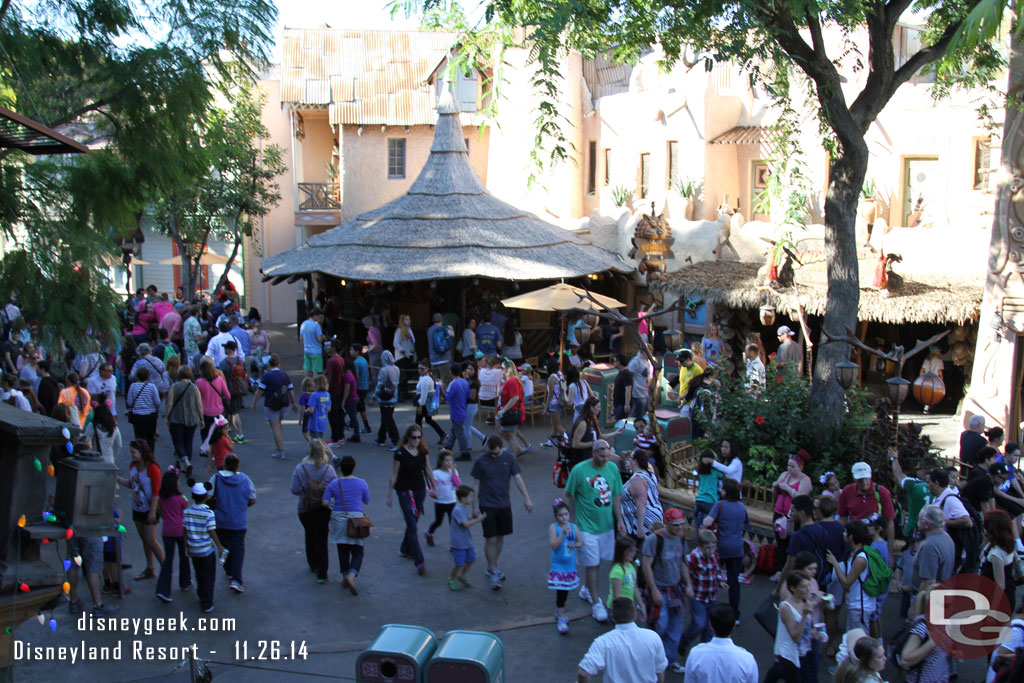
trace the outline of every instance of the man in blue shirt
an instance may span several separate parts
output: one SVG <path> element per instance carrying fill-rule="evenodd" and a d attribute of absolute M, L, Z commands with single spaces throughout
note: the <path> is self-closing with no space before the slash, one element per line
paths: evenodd
<path fill-rule="evenodd" d="M 471 457 L 470 441 L 466 432 L 467 402 L 470 391 L 470 385 L 464 377 L 464 366 L 458 362 L 451 364 L 451 371 L 454 378 L 446 387 L 446 395 L 450 410 L 451 427 L 445 441 L 444 446 L 451 450 L 457 437 L 460 453 L 455 459 L 459 461 L 469 461 Z"/>
<path fill-rule="evenodd" d="M 453 356 L 454 344 L 454 333 L 443 324 L 443 316 L 439 313 L 435 313 L 432 318 L 433 322 L 427 332 L 429 359 L 433 374 L 446 384 L 450 381 L 453 375 L 450 366 Z"/>
<path fill-rule="evenodd" d="M 300 335 L 303 345 L 303 368 L 310 377 L 323 373 L 324 367 L 322 344 L 326 338 L 322 331 L 321 324 L 324 318 L 322 311 L 314 310 L 309 319 L 303 322 L 299 330 Z"/>
<path fill-rule="evenodd" d="M 357 386 L 358 401 L 357 410 L 361 417 L 363 422 L 363 433 L 373 433 L 367 417 L 365 400 L 370 388 L 370 371 L 369 364 L 362 353 L 363 347 L 359 344 L 352 344 L 350 347 L 350 353 L 355 371 Z"/>
<path fill-rule="evenodd" d="M 484 355 L 496 355 L 501 348 L 502 342 L 500 329 L 492 323 L 492 315 L 488 312 L 484 318 L 485 322 L 477 327 L 476 331 L 477 347 Z"/>

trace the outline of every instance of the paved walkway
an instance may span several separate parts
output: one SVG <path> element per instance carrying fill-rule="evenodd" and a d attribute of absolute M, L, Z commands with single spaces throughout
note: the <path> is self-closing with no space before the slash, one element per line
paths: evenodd
<path fill-rule="evenodd" d="M 385 623 L 422 624 L 440 635 L 451 629 L 490 630 L 501 637 L 505 647 L 507 681 L 542 683 L 573 680 L 577 664 L 593 639 L 608 629 L 590 619 L 590 607 L 571 595 L 572 632 L 567 638 L 557 635 L 553 622 L 554 594 L 546 589 L 549 554 L 546 529 L 551 520 L 550 503 L 560 492 L 550 483 L 554 452 L 536 447 L 548 433 L 541 425 L 524 430 L 536 448 L 520 459 L 536 509 L 528 515 L 516 490 L 512 494 L 516 533 L 506 540 L 501 566 L 509 578 L 502 592 L 489 591 L 484 580 L 483 543 L 479 530 L 473 532 L 480 560 L 470 573 L 474 588 L 454 593 L 445 585 L 450 565 L 446 530 L 438 531 L 438 546 L 426 549 L 427 576 L 417 576 L 411 564 L 397 555 L 403 529 L 400 510 L 383 505 L 391 462 L 390 453 L 366 442 L 337 449 L 358 458 L 356 475 L 367 479 L 373 499 L 366 511 L 375 524 L 368 546 L 357 599 L 340 588 L 336 554 L 331 556 L 330 583 L 319 586 L 305 565 L 302 530 L 296 515 L 296 497 L 289 492 L 292 471 L 305 451 L 296 419 L 286 420 L 287 461 L 272 460 L 273 440 L 260 411 L 244 416 L 247 443 L 237 447 L 243 469 L 257 486 L 257 503 L 250 511 L 245 564 L 246 594 L 232 594 L 222 573 L 218 572 L 214 617 L 238 619 L 235 626 L 220 632 L 196 631 L 177 633 L 158 628 L 151 634 L 78 632 L 64 605 L 53 613 L 59 624 L 56 633 L 30 619 L 17 631 L 17 638 L 37 646 L 113 646 L 123 642 L 123 661 L 77 662 L 72 675 L 66 662 L 47 660 L 18 664 L 14 680 L 47 682 L 76 679 L 84 681 L 187 681 L 187 670 L 175 670 L 181 658 L 143 653 L 141 659 L 132 658 L 133 641 L 144 647 L 186 647 L 196 643 L 201 658 L 211 660 L 216 681 L 255 682 L 328 678 L 355 680 L 355 659 Z M 175 592 L 172 605 L 154 599 L 155 582 L 129 580 L 133 592 L 120 602 L 119 618 L 185 617 L 193 629 L 201 616 L 194 593 Z M 772 586 L 760 575 L 743 592 L 744 620 L 734 639 L 756 655 L 762 676 L 770 665 L 772 642 L 750 615 Z M 302 378 L 295 329 L 271 326 L 272 342 L 294 382 Z M 262 641 L 278 641 L 287 656 L 292 642 L 306 644 L 306 660 L 237 661 L 235 650 L 247 644 L 250 658 L 260 653 Z M 124 543 L 125 560 L 135 565 L 126 574 L 132 577 L 145 564 L 136 532 L 130 527 Z M 163 432 L 156 449 L 163 466 L 172 461 L 169 437 Z M 980 663 L 961 667 L 961 680 L 974 681 L 984 677 Z M 401 429 L 413 420 L 411 407 L 406 404 L 395 415 Z M 117 502 L 120 510 L 130 510 L 129 491 L 120 489 Z M 885 624 L 897 624 L 894 600 L 888 601 Z M 462 477 L 468 479 L 470 463 L 459 463 Z M 427 430 L 432 453 L 436 453 L 436 438 Z M 129 436 L 131 427 L 122 419 L 122 434 Z M 682 675 L 669 673 L 666 680 L 681 681 Z M 127 470 L 127 453 L 118 464 Z M 832 680 L 823 668 L 820 681 Z M 380 424 L 371 410 L 371 425 Z"/>

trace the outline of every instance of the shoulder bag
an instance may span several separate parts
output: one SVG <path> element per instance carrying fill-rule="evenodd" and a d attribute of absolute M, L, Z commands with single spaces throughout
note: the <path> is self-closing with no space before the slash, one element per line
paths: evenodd
<path fill-rule="evenodd" d="M 364 513 L 364 517 L 348 517 L 346 531 L 347 536 L 354 539 L 366 539 L 370 534 L 370 530 L 373 525 L 371 520 Z M 344 512 L 349 513 L 345 499 L 341 482 L 339 479 L 339 492 Z"/>

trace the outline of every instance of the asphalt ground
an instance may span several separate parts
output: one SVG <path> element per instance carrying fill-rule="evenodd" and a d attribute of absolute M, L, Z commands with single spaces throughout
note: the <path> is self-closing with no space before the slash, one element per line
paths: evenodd
<path fill-rule="evenodd" d="M 478 527 L 473 530 L 478 560 L 469 575 L 475 587 L 452 593 L 446 585 L 451 564 L 445 527 L 437 532 L 437 547 L 425 548 L 427 575 L 421 578 L 398 551 L 404 528 L 399 508 L 383 505 L 391 463 L 390 451 L 374 447 L 369 439 L 335 449 L 357 457 L 356 475 L 368 481 L 372 499 L 366 510 L 376 525 L 367 543 L 357 598 L 341 588 L 336 555 L 331 548 L 329 584 L 318 585 L 305 562 L 302 529 L 296 514 L 296 498 L 289 490 L 292 472 L 306 450 L 295 416 L 285 422 L 287 461 L 269 458 L 275 446 L 260 409 L 242 414 L 247 442 L 235 448 L 257 489 L 257 504 L 250 508 L 246 546 L 244 595 L 231 592 L 224 574 L 218 569 L 214 612 L 203 616 L 194 593 L 175 591 L 170 605 L 155 599 L 155 580 L 132 581 L 145 562 L 138 537 L 130 522 L 124 538 L 124 560 L 134 566 L 124 572 L 132 593 L 106 602 L 119 606 L 118 618 L 186 620 L 187 632 L 168 631 L 167 624 L 138 622 L 139 627 L 153 626 L 152 633 L 79 631 L 65 604 L 53 611 L 57 631 L 30 619 L 17 630 L 16 638 L 35 647 L 112 647 L 122 643 L 122 660 L 60 661 L 55 657 L 19 662 L 6 673 L 16 681 L 188 681 L 181 652 L 141 650 L 137 648 L 196 648 L 199 658 L 207 661 L 216 681 L 255 682 L 317 679 L 356 680 L 356 659 L 386 623 L 426 626 L 440 638 L 453 629 L 490 631 L 500 637 L 505 650 L 506 681 L 532 683 L 575 680 L 576 666 L 593 640 L 610 628 L 591 619 L 589 606 L 572 594 L 567 607 L 573 622 L 569 636 L 558 636 L 554 623 L 554 593 L 545 587 L 550 555 L 546 530 L 552 519 L 550 503 L 561 492 L 550 483 L 555 452 L 538 447 L 549 432 L 543 424 L 523 429 L 535 448 L 519 459 L 536 509 L 528 515 L 518 491 L 512 490 L 515 533 L 506 539 L 500 565 L 508 578 L 500 592 L 488 589 L 484 574 L 483 539 Z M 773 587 L 765 576 L 758 575 L 752 584 L 742 586 L 742 621 L 732 638 L 755 655 L 762 677 L 772 663 L 772 641 L 751 615 Z M 272 343 L 294 383 L 301 379 L 301 353 L 293 327 L 271 326 Z M 942 444 L 959 432 L 951 420 L 927 416 Z M 888 600 L 883 617 L 886 632 L 894 634 L 902 624 L 897 612 L 899 599 Z M 983 661 L 961 663 L 960 681 L 984 680 Z M 173 462 L 169 436 L 162 426 L 156 455 L 164 467 Z M 400 430 L 414 420 L 411 405 L 403 404 L 395 414 Z M 202 616 L 236 620 L 215 624 L 219 630 L 197 630 Z M 120 511 L 130 511 L 130 492 L 122 487 L 116 500 Z M 819 680 L 830 681 L 829 660 L 823 660 Z M 432 430 L 424 431 L 433 455 L 438 445 Z M 122 416 L 120 427 L 127 443 L 132 430 Z M 607 595 L 607 566 L 602 569 L 601 594 Z M 461 476 L 467 480 L 471 463 L 458 463 Z M 376 408 L 369 409 L 371 426 L 379 426 Z M 118 463 L 125 472 L 129 459 L 126 450 Z M 682 674 L 666 673 L 667 681 L 682 681 Z M 293 647 L 307 656 L 290 659 Z M 901 680 L 891 668 L 885 680 Z M 428 503 L 426 521 L 433 518 L 432 504 Z"/>

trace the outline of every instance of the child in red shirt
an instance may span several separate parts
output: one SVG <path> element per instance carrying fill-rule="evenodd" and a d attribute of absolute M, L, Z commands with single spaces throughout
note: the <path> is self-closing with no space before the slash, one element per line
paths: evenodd
<path fill-rule="evenodd" d="M 210 451 L 211 457 L 215 465 L 215 469 L 219 470 L 223 468 L 225 459 L 228 453 L 233 452 L 233 444 L 227 434 L 227 424 L 215 427 L 210 439 Z"/>

